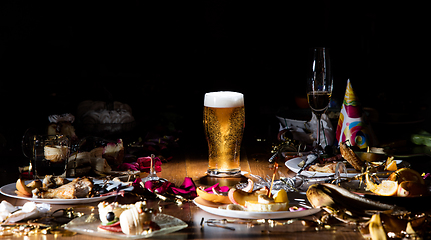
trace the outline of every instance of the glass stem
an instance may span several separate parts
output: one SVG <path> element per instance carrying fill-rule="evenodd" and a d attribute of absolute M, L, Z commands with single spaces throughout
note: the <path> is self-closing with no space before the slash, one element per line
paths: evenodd
<path fill-rule="evenodd" d="M 320 114 L 316 114 L 317 120 L 317 148 L 321 147 L 320 146 L 320 130 L 321 116 Z"/>
<path fill-rule="evenodd" d="M 149 156 L 151 157 L 150 168 L 150 175 L 156 177 L 157 177 L 157 176 L 155 168 L 155 156 L 156 155 L 152 154 Z"/>

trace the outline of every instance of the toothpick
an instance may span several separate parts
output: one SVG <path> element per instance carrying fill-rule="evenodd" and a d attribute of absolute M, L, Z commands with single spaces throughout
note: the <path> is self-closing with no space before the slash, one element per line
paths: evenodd
<path fill-rule="evenodd" d="M 271 194 L 275 178 L 276 173 L 278 169 L 278 164 L 276 161 L 274 164 L 274 172 L 272 178 L 270 189 L 268 193 L 268 197 L 271 197 Z"/>
<path fill-rule="evenodd" d="M 150 166 L 150 175 L 152 173 L 153 167 L 153 161 L 155 156 L 156 155 L 152 154 L 149 156 L 151 157 Z"/>

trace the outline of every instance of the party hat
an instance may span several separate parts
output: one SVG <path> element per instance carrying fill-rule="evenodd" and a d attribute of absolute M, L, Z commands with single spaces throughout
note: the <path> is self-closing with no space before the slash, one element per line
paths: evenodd
<path fill-rule="evenodd" d="M 367 148 L 370 144 L 370 138 L 367 124 L 365 122 L 363 119 L 361 106 L 356 96 L 349 79 L 348 80 L 343 103 L 338 122 L 336 133 L 336 137 L 339 144 L 348 140 L 349 140 L 351 145 L 355 145 L 362 149 Z"/>

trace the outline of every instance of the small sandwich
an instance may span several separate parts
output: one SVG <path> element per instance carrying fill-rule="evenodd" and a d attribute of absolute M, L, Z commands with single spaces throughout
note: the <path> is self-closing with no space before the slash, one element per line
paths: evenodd
<path fill-rule="evenodd" d="M 283 211 L 287 211 L 289 206 L 287 201 L 281 202 L 277 202 L 272 198 L 271 198 L 266 195 L 262 194 L 263 195 L 258 195 L 258 201 L 245 201 L 245 206 L 247 210 L 247 211 L 260 212 L 264 212 Z"/>
<path fill-rule="evenodd" d="M 134 204 L 125 205 L 121 205 L 117 203 L 113 203 L 109 204 L 105 202 L 102 202 L 98 204 L 99 210 L 99 216 L 102 224 L 98 226 L 99 230 L 114 232 L 123 232 L 124 234 L 131 235 L 147 234 L 155 230 L 159 230 L 160 228 L 156 223 L 152 221 L 153 210 L 146 208 L 146 204 L 143 202 L 137 202 Z"/>
<path fill-rule="evenodd" d="M 109 203 L 105 202 L 100 202 L 98 205 L 99 213 L 99 217 L 101 221 L 101 225 L 98 226 L 99 229 L 112 232 L 122 232 L 120 224 L 120 220 L 119 218 L 122 213 L 130 207 L 130 205 L 122 205 L 118 204 L 118 202 Z"/>
<path fill-rule="evenodd" d="M 44 146 L 44 153 L 45 159 L 55 163 L 57 162 L 61 162 L 65 160 L 66 160 L 68 153 L 68 148 L 67 146 L 51 145 L 49 146 Z"/>

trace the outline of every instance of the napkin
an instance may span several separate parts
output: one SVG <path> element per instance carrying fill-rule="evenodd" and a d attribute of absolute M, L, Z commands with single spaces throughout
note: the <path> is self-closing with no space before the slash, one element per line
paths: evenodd
<path fill-rule="evenodd" d="M 50 210 L 50 205 L 45 203 L 39 204 L 34 203 L 36 202 L 27 202 L 21 207 L 17 207 L 4 200 L 0 204 L 0 222 L 14 223 L 20 221 L 29 219 L 33 219 L 41 216 Z"/>
<path fill-rule="evenodd" d="M 317 124 L 318 120 L 313 112 L 311 121 L 304 121 L 284 118 L 277 116 L 280 122 L 280 127 L 279 131 L 287 129 L 291 132 L 294 140 L 298 140 L 302 143 L 309 144 L 313 144 L 313 141 L 317 139 Z M 321 145 L 323 148 L 328 145 L 332 145 L 334 141 L 334 131 L 333 127 L 329 118 L 326 114 L 322 114 L 320 122 L 321 124 L 320 134 Z M 311 131 L 311 134 L 307 133 Z"/>
<path fill-rule="evenodd" d="M 365 121 L 361 106 L 359 100 L 356 95 L 353 89 L 349 78 L 348 80 L 343 103 L 338 122 L 336 133 L 336 137 L 339 145 L 349 139 L 351 145 L 354 146 L 355 145 L 362 149 L 366 148 L 371 145 L 370 130 L 368 125 Z"/>

